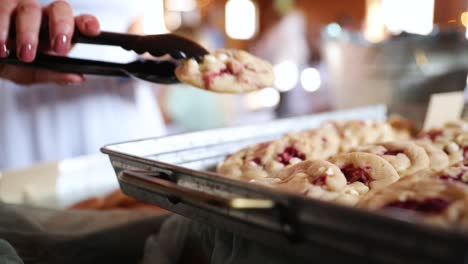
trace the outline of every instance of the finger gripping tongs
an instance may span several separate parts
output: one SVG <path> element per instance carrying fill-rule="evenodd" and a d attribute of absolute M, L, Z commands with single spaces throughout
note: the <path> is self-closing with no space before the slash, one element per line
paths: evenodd
<path fill-rule="evenodd" d="M 116 63 L 58 56 L 42 54 L 38 54 L 33 62 L 27 63 L 19 60 L 16 56 L 14 51 L 6 58 L 0 59 L 0 63 L 38 67 L 61 72 L 78 73 L 111 76 L 133 76 L 137 78 L 156 83 L 167 84 L 178 83 L 179 81 L 175 75 L 174 71 L 179 60 L 193 58 L 200 60 L 208 51 L 198 44 L 190 40 L 180 36 L 172 34 L 148 35 L 144 36 L 140 35 L 127 34 L 108 32 L 102 32 L 96 36 L 86 36 L 81 34 L 77 28 L 72 38 L 72 43 L 81 43 L 103 45 L 119 46 L 126 50 L 133 51 L 139 54 L 149 53 L 157 59 L 138 59 L 129 63 Z M 46 39 L 49 36 L 47 28 L 41 27 L 40 40 Z M 167 60 L 161 59 L 169 54 L 171 58 Z"/>

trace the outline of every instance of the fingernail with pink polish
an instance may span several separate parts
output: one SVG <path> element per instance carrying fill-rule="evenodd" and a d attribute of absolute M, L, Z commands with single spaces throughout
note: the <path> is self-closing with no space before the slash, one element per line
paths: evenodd
<path fill-rule="evenodd" d="M 5 43 L 1 43 L 0 41 L 0 57 L 4 58 L 7 57 L 8 57 L 9 53 L 9 51 Z"/>
<path fill-rule="evenodd" d="M 58 34 L 60 35 L 57 35 L 53 43 L 53 45 L 54 51 L 60 54 L 64 54 L 67 53 L 69 45 L 68 40 L 69 39 L 67 35 L 63 34 Z"/>
<path fill-rule="evenodd" d="M 28 43 L 21 46 L 19 56 L 21 60 L 28 62 L 30 62 L 34 60 L 35 55 L 33 51 L 33 45 L 30 43 Z"/>

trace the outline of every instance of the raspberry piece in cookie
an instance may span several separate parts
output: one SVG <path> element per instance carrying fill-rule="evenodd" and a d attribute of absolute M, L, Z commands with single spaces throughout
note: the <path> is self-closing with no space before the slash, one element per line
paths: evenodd
<path fill-rule="evenodd" d="M 402 177 L 416 172 L 425 169 L 429 168 L 430 161 L 425 149 L 411 142 L 387 142 L 378 144 L 360 147 L 356 148 L 355 151 L 372 153 L 378 155 L 382 157 L 390 163 Z"/>
<path fill-rule="evenodd" d="M 468 167 L 461 165 L 463 166 L 451 167 L 447 168 L 435 174 L 435 177 L 437 177 L 445 181 L 459 183 L 464 184 L 468 186 Z"/>
<path fill-rule="evenodd" d="M 312 148 L 310 155 L 311 156 L 316 159 L 327 159 L 333 155 L 335 155 L 338 153 L 340 145 L 340 139 L 339 134 L 334 125 L 330 123 L 325 123 L 320 127 L 309 132 L 307 136 L 310 140 Z"/>
<path fill-rule="evenodd" d="M 275 159 L 279 162 L 285 166 L 287 166 L 291 164 L 291 159 L 294 159 L 305 160 L 306 157 L 304 153 L 303 153 L 293 146 L 287 146 L 283 151 L 277 154 Z"/>
<path fill-rule="evenodd" d="M 347 181 L 343 174 L 337 166 L 329 162 L 322 160 L 307 160 L 284 169 L 275 174 L 274 177 L 280 179 L 280 182 L 272 186 L 284 190 L 302 194 L 306 196 L 323 200 L 332 201 L 338 197 L 346 185 Z"/>
<path fill-rule="evenodd" d="M 468 218 L 466 212 L 466 208 L 468 205 L 468 186 L 452 182 L 439 178 L 443 174 L 430 170 L 426 170 L 419 173 L 407 177 L 383 189 L 372 191 L 365 195 L 358 204 L 358 207 L 381 211 L 396 214 L 399 216 L 405 216 L 412 217 L 420 221 L 443 226 L 452 227 L 458 225 L 464 228 L 468 227 Z"/>
<path fill-rule="evenodd" d="M 228 177 L 236 179 L 242 179 L 246 180 L 269 177 L 263 166 L 262 154 L 265 150 L 272 142 L 263 142 L 250 147 L 242 149 L 235 153 L 230 155 L 222 162 L 217 166 L 217 172 Z"/>
<path fill-rule="evenodd" d="M 447 137 L 447 135 L 444 135 L 444 131 L 441 129 L 431 129 L 431 130 L 420 132 L 417 136 L 418 139 L 427 140 L 433 142 L 440 138 Z"/>
<path fill-rule="evenodd" d="M 382 208 L 387 209 L 395 208 L 409 210 L 425 214 L 436 214 L 440 213 L 447 208 L 450 202 L 442 198 L 425 198 L 427 199 L 420 200 L 410 199 L 403 201 L 397 201 L 387 204 Z"/>
<path fill-rule="evenodd" d="M 311 145 L 307 137 L 287 135 L 279 139 L 272 141 L 254 145 L 255 146 L 243 149 L 228 157 L 225 161 L 218 165 L 217 171 L 232 178 L 248 180 L 255 179 L 264 178 L 284 168 L 295 164 L 304 160 L 308 157 L 306 153 L 311 153 L 310 149 Z"/>
<path fill-rule="evenodd" d="M 355 204 L 361 196 L 368 192 L 371 189 L 379 189 L 387 186 L 393 183 L 399 179 L 399 175 L 389 162 L 382 158 L 376 155 L 368 153 L 355 152 L 353 153 L 341 154 L 331 157 L 329 161 L 339 167 L 347 180 L 347 185 L 337 199 L 338 201 L 349 204 Z"/>
<path fill-rule="evenodd" d="M 423 131 L 418 134 L 417 138 L 435 143 L 435 144 L 448 142 L 451 141 L 456 141 L 459 145 L 463 139 L 463 138 L 467 139 L 467 136 L 463 137 L 468 132 L 466 123 L 463 120 L 458 122 L 451 122 L 446 124 L 441 128 L 434 128 L 429 130 Z M 460 135 L 462 135 L 462 137 L 460 140 Z"/>
<path fill-rule="evenodd" d="M 267 62 L 244 51 L 228 49 L 220 49 L 211 54 L 205 55 L 200 63 L 193 59 L 189 59 L 178 66 L 175 71 L 177 78 L 181 81 L 203 89 L 224 93 L 241 93 L 261 89 L 273 85 L 274 77 L 272 66 Z"/>
<path fill-rule="evenodd" d="M 331 156 L 337 154 L 339 149 L 340 140 L 336 127 L 329 123 L 327 123 L 316 129 L 302 131 L 298 132 L 290 133 L 284 136 L 291 139 L 291 142 L 301 142 L 303 143 L 301 148 L 306 155 L 308 159 L 327 159 Z"/>
<path fill-rule="evenodd" d="M 334 126 L 330 124 L 326 124 L 316 129 L 308 130 L 288 134 L 276 140 L 256 145 L 242 150 L 229 156 L 225 161 L 218 165 L 218 172 L 225 175 L 238 179 L 242 178 L 247 180 L 267 177 L 286 167 L 291 166 L 307 159 L 327 159 L 332 155 L 337 153 L 339 145 L 339 139 L 338 134 Z"/>

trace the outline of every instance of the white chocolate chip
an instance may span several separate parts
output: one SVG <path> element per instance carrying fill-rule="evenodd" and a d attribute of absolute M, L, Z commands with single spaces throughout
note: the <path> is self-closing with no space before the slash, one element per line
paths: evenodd
<path fill-rule="evenodd" d="M 224 53 L 220 53 L 219 55 L 218 53 L 218 59 L 224 62 L 227 60 L 228 60 L 229 57 L 225 54 Z"/>
<path fill-rule="evenodd" d="M 334 174 L 334 172 L 332 168 L 328 168 L 325 173 L 326 174 L 330 176 Z"/>
<path fill-rule="evenodd" d="M 452 142 L 448 143 L 445 147 L 445 148 L 448 153 L 452 153 L 456 152 L 460 149 L 458 145 L 456 144 L 457 143 Z"/>
<path fill-rule="evenodd" d="M 285 167 L 284 166 L 283 164 L 276 161 L 274 161 L 269 164 L 271 164 L 270 167 L 271 167 L 270 169 L 274 171 L 279 170 Z"/>
<path fill-rule="evenodd" d="M 322 166 L 317 169 L 318 174 L 321 174 L 325 172 L 326 170 L 326 168 Z"/>
<path fill-rule="evenodd" d="M 457 174 L 457 173 L 452 170 L 450 170 L 446 172 L 446 175 L 452 178 L 455 178 Z"/>
<path fill-rule="evenodd" d="M 357 195 L 355 196 L 359 195 L 359 192 L 353 189 L 349 188 L 345 190 L 345 193 L 351 195 Z"/>
<path fill-rule="evenodd" d="M 290 164 L 292 165 L 302 162 L 302 160 L 298 158 L 294 157 L 295 158 L 291 158 L 289 161 Z"/>
<path fill-rule="evenodd" d="M 217 61 L 216 57 L 210 54 L 208 56 L 207 54 L 204 58 L 204 62 L 212 62 L 212 63 Z"/>
<path fill-rule="evenodd" d="M 197 60 L 192 59 L 187 61 L 187 67 L 184 69 L 187 69 L 188 72 L 195 72 L 199 71 L 199 64 L 195 61 Z"/>
<path fill-rule="evenodd" d="M 363 194 L 368 192 L 369 191 L 369 187 L 363 183 L 361 182 L 355 182 L 349 185 L 360 194 Z"/>
<path fill-rule="evenodd" d="M 305 177 L 309 176 L 305 173 L 301 172 L 296 174 L 293 176 L 299 178 L 301 177 Z"/>
<path fill-rule="evenodd" d="M 466 172 L 461 176 L 463 177 L 461 177 L 463 181 L 468 182 L 468 172 Z"/>
<path fill-rule="evenodd" d="M 406 201 L 411 194 L 411 192 L 407 191 L 403 191 L 398 195 L 397 199 L 400 201 Z"/>
<path fill-rule="evenodd" d="M 345 129 L 347 130 L 344 130 L 343 134 L 345 138 L 349 138 L 352 137 L 352 133 L 349 129 Z"/>

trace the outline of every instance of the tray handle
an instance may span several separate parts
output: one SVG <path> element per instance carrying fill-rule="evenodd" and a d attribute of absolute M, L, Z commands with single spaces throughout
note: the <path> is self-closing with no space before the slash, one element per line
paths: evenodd
<path fill-rule="evenodd" d="M 158 193 L 165 195 L 169 201 L 175 204 L 181 201 L 185 201 L 189 203 L 198 204 L 207 204 L 213 206 L 221 207 L 229 209 L 270 209 L 276 206 L 273 200 L 267 199 L 245 198 L 240 197 L 230 198 L 220 196 L 182 186 L 170 180 L 168 176 L 163 173 L 157 172 L 140 171 L 132 170 L 122 170 L 118 176 L 119 180 L 142 188 L 149 189 Z"/>

